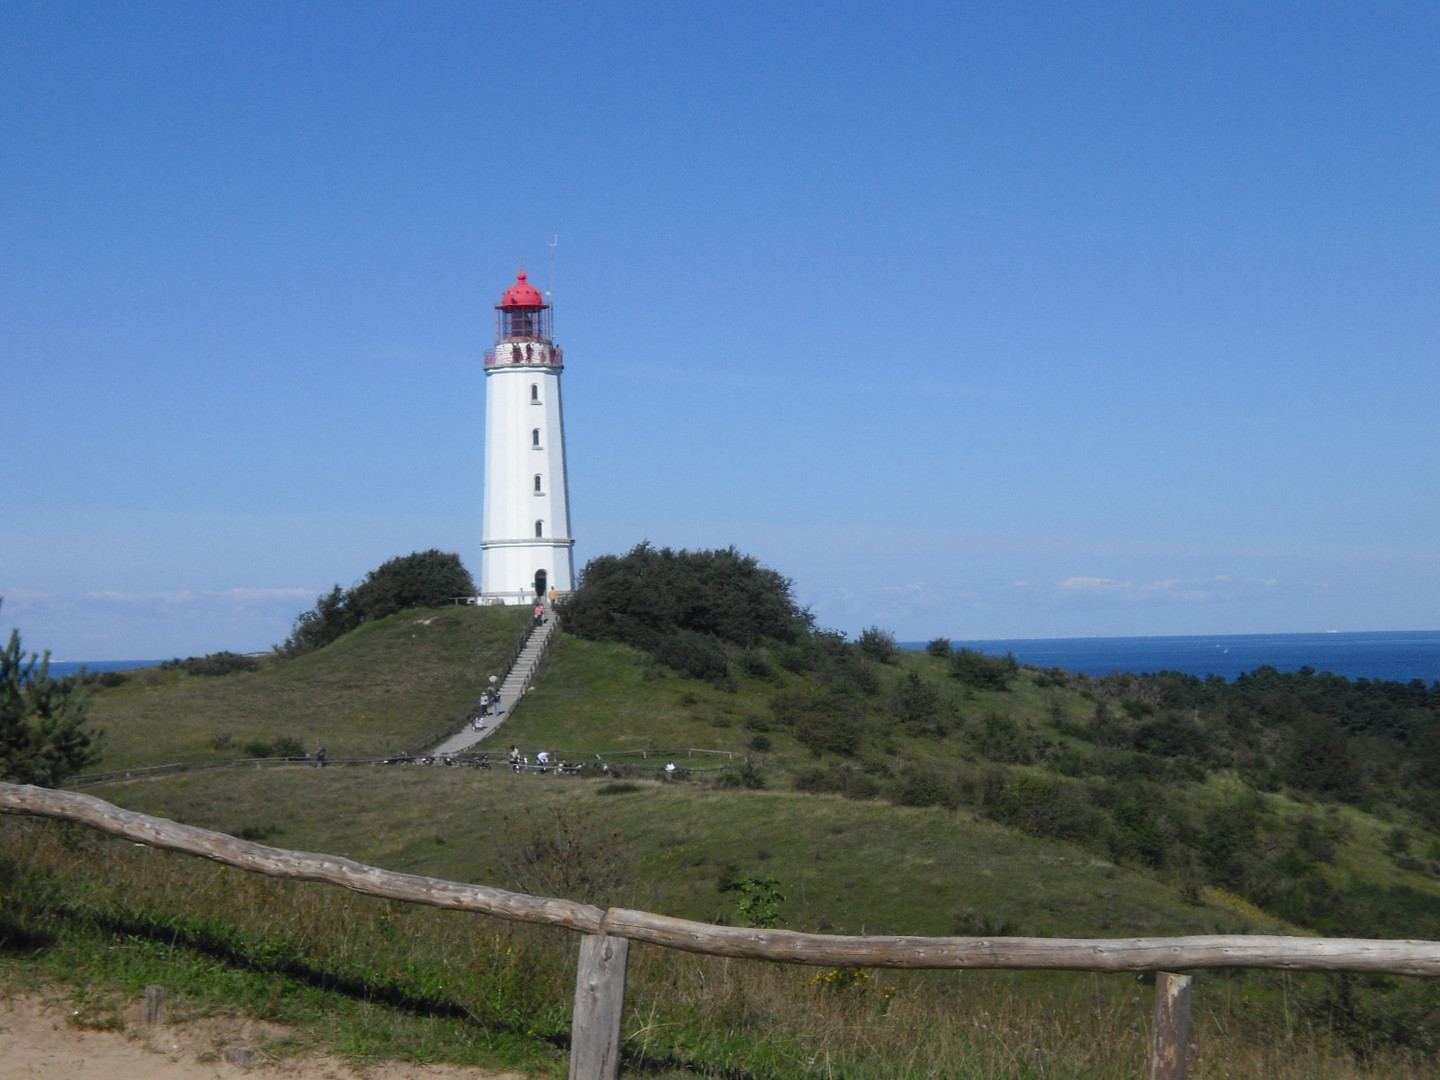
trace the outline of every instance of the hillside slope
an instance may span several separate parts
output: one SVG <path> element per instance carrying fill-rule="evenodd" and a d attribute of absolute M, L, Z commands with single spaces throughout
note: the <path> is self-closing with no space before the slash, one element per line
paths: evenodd
<path fill-rule="evenodd" d="M 452 607 L 405 611 L 360 627 L 331 645 L 293 659 L 264 658 L 258 671 L 218 676 L 202 676 L 152 669 L 131 672 L 121 686 L 100 689 L 91 716 L 105 734 L 103 770 L 185 761 L 227 760 L 241 755 L 244 744 L 292 737 L 308 750 L 323 740 L 331 757 L 378 755 L 415 746 L 466 714 L 491 674 L 498 674 L 528 623 L 528 612 L 517 608 Z"/>

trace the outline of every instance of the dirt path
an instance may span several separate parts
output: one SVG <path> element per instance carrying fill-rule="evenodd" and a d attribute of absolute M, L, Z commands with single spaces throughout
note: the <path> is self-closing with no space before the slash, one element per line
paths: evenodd
<path fill-rule="evenodd" d="M 0 998 L 0 1080 L 221 1080 L 245 1076 L 283 1080 L 526 1080 L 522 1075 L 471 1068 L 384 1063 L 358 1071 L 336 1059 L 320 1056 L 288 1057 L 277 1061 L 266 1058 L 262 1047 L 288 1033 L 283 1027 L 241 1017 L 216 1017 L 181 1023 L 144 1024 L 139 1004 L 124 1018 L 125 1030 L 98 1030 L 74 1026 L 72 1010 L 60 1001 L 36 995 Z"/>

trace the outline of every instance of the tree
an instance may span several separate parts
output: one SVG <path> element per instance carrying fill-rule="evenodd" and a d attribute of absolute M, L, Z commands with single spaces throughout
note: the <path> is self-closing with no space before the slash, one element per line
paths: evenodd
<path fill-rule="evenodd" d="M 24 656 L 18 630 L 13 630 L 0 660 L 0 780 L 52 787 L 100 759 L 99 734 L 85 725 L 90 699 L 80 676 L 68 676 L 57 680 L 49 675 L 49 654 Z"/>
<path fill-rule="evenodd" d="M 745 648 L 768 642 L 791 642 L 808 632 L 812 617 L 793 602 L 791 581 L 733 548 L 697 551 L 657 549 L 645 541 L 623 556 L 606 555 L 590 561 L 581 573 L 579 587 L 561 610 L 566 631 L 593 640 L 618 641 L 652 651 L 678 631 L 687 631 Z"/>
<path fill-rule="evenodd" d="M 318 597 L 314 608 L 298 616 L 294 629 L 280 651 L 291 657 L 328 645 L 359 625 L 361 620 L 359 613 L 351 601 L 353 591 L 345 590 L 337 583 L 329 593 Z"/>
<path fill-rule="evenodd" d="M 1005 657 L 995 657 L 967 648 L 961 648 L 954 653 L 951 659 L 951 674 L 964 683 L 975 688 L 1002 691 L 1008 689 L 1008 683 L 1019 673 L 1019 666 L 1012 653 L 1007 653 Z"/>
<path fill-rule="evenodd" d="M 364 581 L 351 592 L 351 602 L 357 610 L 361 621 L 376 620 L 409 608 L 442 606 L 455 598 L 475 596 L 474 582 L 457 554 L 432 549 L 391 559 L 369 573 Z"/>
<path fill-rule="evenodd" d="M 365 622 L 383 618 L 409 608 L 441 606 L 458 597 L 475 595 L 474 581 L 457 554 L 430 550 L 392 559 L 367 574 L 363 581 L 351 589 L 344 589 L 337 583 L 329 593 L 318 597 L 314 608 L 300 615 L 290 636 L 279 651 L 292 656 L 325 646 Z"/>
<path fill-rule="evenodd" d="M 896 662 L 899 650 L 893 633 L 882 629 L 877 626 L 873 626 L 863 631 L 858 641 L 859 650 L 880 663 L 892 664 Z"/>

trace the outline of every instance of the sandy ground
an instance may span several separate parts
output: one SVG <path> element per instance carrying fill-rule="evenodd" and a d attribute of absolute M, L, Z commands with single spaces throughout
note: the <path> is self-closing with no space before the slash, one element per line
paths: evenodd
<path fill-rule="evenodd" d="M 143 1003 L 137 1003 L 123 1016 L 124 1030 L 99 1030 L 75 1025 L 76 1014 L 61 1000 L 29 995 L 0 998 L 0 1080 L 43 1078 L 47 1080 L 213 1080 L 246 1076 L 261 1080 L 526 1080 L 518 1074 L 492 1072 L 475 1068 L 384 1063 L 358 1071 L 338 1060 L 319 1056 L 267 1058 L 263 1046 L 288 1034 L 281 1026 L 239 1017 L 215 1017 L 181 1023 L 144 1023 Z"/>

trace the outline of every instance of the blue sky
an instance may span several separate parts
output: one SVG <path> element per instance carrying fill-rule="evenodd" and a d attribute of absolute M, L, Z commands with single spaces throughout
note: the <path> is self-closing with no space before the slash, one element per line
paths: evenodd
<path fill-rule="evenodd" d="M 1437 408 L 1440 403 L 1440 7 L 1433 3 L 995 4 L 73 4 L 14 2 L 0 7 L 0 439 L 6 476 L 0 508 L 0 626 L 60 659 L 140 658 L 268 648 L 319 592 L 413 549 L 457 550 L 478 574 L 483 434 L 482 350 L 493 340 L 493 307 L 522 259 L 543 285 L 557 235 L 556 331 L 568 359 L 564 382 L 576 562 L 634 545 L 737 546 L 786 574 L 823 626 L 925 639 L 1435 628 L 1440 585 Z"/>

